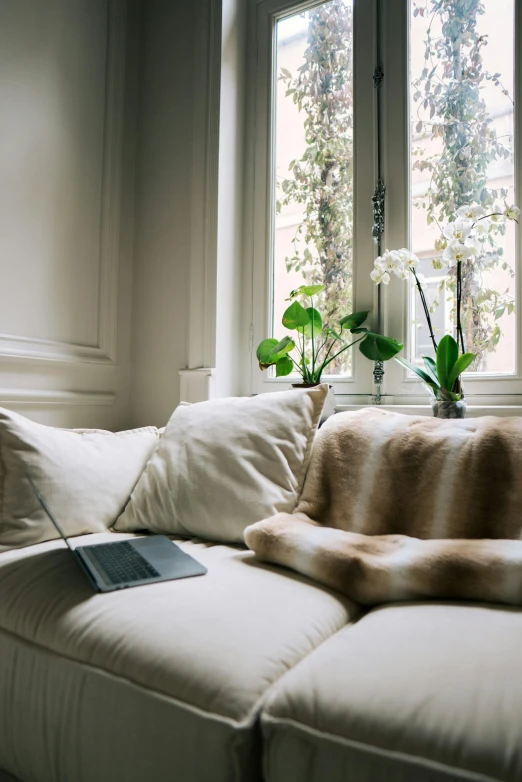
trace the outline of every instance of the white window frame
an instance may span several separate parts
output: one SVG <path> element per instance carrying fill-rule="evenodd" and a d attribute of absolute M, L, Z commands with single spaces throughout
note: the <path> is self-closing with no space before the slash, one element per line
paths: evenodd
<path fill-rule="evenodd" d="M 378 250 L 371 237 L 373 217 L 371 200 L 377 179 L 377 93 L 372 84 L 379 42 L 384 75 L 381 91 L 381 171 L 386 187 L 385 224 L 382 247 L 396 248 L 410 245 L 409 130 L 409 0 L 354 0 L 354 174 L 353 311 L 370 310 L 370 324 L 375 328 L 379 318 L 381 331 L 405 344 L 404 356 L 408 354 L 410 308 L 408 287 L 400 284 L 384 286 L 378 301 L 377 291 L 369 276 Z M 271 272 L 274 224 L 272 201 L 273 142 L 275 122 L 274 95 L 275 26 L 279 18 L 323 3 L 316 0 L 301 2 L 294 0 L 251 0 L 250 49 L 253 53 L 249 81 L 254 86 L 249 97 L 247 181 L 247 191 L 250 195 L 246 228 L 246 256 L 245 313 L 249 329 L 250 375 L 247 385 L 250 394 L 288 388 L 292 378 L 276 378 L 258 369 L 255 350 L 261 340 L 271 335 Z M 522 226 L 518 225 L 516 242 L 518 263 L 516 275 L 518 355 L 515 374 L 509 376 L 465 374 L 465 388 L 468 402 L 474 405 L 522 405 L 522 260 L 520 255 Z M 352 352 L 353 377 L 324 376 L 324 380 L 332 384 L 341 404 L 354 405 L 371 403 L 375 388 L 373 381 L 373 363 L 364 358 L 355 346 Z M 384 404 L 411 405 L 428 404 L 428 395 L 421 383 L 394 361 L 385 362 L 385 376 L 382 390 Z M 515 39 L 521 43 L 515 46 L 515 162 L 517 203 L 522 204 L 522 166 L 516 165 L 522 158 L 522 3 L 516 2 Z M 380 43 L 376 34 L 378 9 L 380 18 Z"/>

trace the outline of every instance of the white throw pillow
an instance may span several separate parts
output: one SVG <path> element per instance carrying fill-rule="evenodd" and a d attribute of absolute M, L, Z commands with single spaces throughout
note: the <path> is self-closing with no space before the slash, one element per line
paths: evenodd
<path fill-rule="evenodd" d="M 218 399 L 177 408 L 168 423 L 164 435 L 132 494 L 130 502 L 115 526 L 118 531 L 148 530 L 218 541 L 243 542 L 243 530 L 250 524 L 281 511 L 292 512 L 299 496 L 310 457 L 311 446 L 328 390 L 327 384 L 314 388 L 263 394 L 253 397 Z"/>
<path fill-rule="evenodd" d="M 106 531 L 119 516 L 159 440 L 156 428 L 151 427 L 116 433 L 100 430 L 65 430 L 39 424 L 13 412 L 0 408 L 0 551 L 30 545 L 58 537 L 57 533 L 38 502 L 27 479 L 28 472 L 66 534 L 71 536 Z"/>

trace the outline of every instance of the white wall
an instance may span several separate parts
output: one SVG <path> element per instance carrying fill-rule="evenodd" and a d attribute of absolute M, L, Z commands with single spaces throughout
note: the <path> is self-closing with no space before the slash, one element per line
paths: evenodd
<path fill-rule="evenodd" d="M 143 4 L 141 77 L 138 134 L 133 321 L 133 424 L 165 424 L 179 399 L 178 369 L 185 365 L 187 305 L 191 231 L 190 215 L 192 153 L 192 120 L 194 95 L 193 72 L 193 43 L 197 21 L 191 3 L 166 0 L 149 0 Z"/>
<path fill-rule="evenodd" d="M 247 337 L 241 331 L 242 218 L 244 79 L 244 47 L 247 4 L 242 0 L 148 0 L 143 7 L 143 49 L 139 115 L 135 274 L 133 322 L 133 424 L 164 424 L 182 395 L 188 402 L 240 392 L 239 346 Z"/>
<path fill-rule="evenodd" d="M 63 426 L 125 426 L 129 418 L 130 321 L 132 268 L 134 164 L 136 3 L 132 0 L 2 0 L 0 7 L 0 279 L 0 405 L 11 407 L 39 420 Z"/>
<path fill-rule="evenodd" d="M 99 426 L 111 428 L 165 423 L 182 395 L 191 401 L 241 391 L 239 349 L 249 338 L 241 329 L 244 35 L 247 2 L 238 0 L 0 0 L 0 350 L 0 403 L 44 422 L 65 426 Z"/>

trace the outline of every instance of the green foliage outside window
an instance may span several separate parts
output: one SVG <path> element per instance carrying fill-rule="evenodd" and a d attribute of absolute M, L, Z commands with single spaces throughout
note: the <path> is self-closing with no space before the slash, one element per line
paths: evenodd
<path fill-rule="evenodd" d="M 293 100 L 304 117 L 304 125 L 306 148 L 302 157 L 291 162 L 290 167 L 293 177 L 279 182 L 278 212 L 283 205 L 298 204 L 303 205 L 304 213 L 293 242 L 294 254 L 286 259 L 287 270 L 301 271 L 308 284 L 317 284 L 325 287 L 317 302 L 321 309 L 325 326 L 335 327 L 344 314 L 352 310 L 353 160 L 352 30 L 353 18 L 351 6 L 335 0 L 308 11 L 308 41 L 303 64 L 294 75 L 283 69 L 279 76 L 286 86 L 286 96 Z M 346 353 L 330 364 L 330 372 L 343 371 L 348 367 Z"/>
<path fill-rule="evenodd" d="M 474 203 L 482 206 L 488 212 L 500 211 L 494 206 L 509 195 L 507 189 L 494 190 L 487 186 L 488 168 L 494 160 L 512 158 L 512 139 L 498 137 L 480 90 L 488 80 L 501 89 L 507 100 L 512 101 L 500 80 L 501 73 L 490 73 L 484 68 L 483 51 L 488 39 L 477 31 L 478 19 L 485 11 L 483 0 L 423 0 L 414 4 L 413 16 L 423 16 L 430 20 L 425 45 L 425 66 L 419 79 L 413 82 L 414 90 L 413 99 L 419 112 L 429 112 L 429 120 L 419 119 L 415 127 L 417 135 L 442 144 L 442 151 L 430 156 L 425 154 L 421 144 L 413 151 L 418 157 L 412 168 L 429 171 L 431 178 L 428 192 L 414 201 L 416 207 L 425 210 L 428 224 L 435 222 L 439 227 L 454 219 L 458 209 L 464 205 Z M 485 352 L 494 350 L 501 337 L 499 318 L 506 312 L 513 313 L 514 301 L 508 290 L 499 291 L 483 284 L 483 272 L 500 266 L 514 278 L 513 259 L 504 258 L 498 238 L 505 233 L 506 227 L 504 223 L 494 227 L 488 238 L 489 248 L 480 264 L 468 259 L 463 263 L 462 276 L 463 327 L 467 348 L 478 356 L 472 368 L 479 369 Z M 455 302 L 457 278 L 453 268 L 446 283 Z M 443 35 L 435 35 L 431 32 L 436 21 Z M 445 249 L 442 237 L 434 248 L 439 252 Z M 433 262 L 434 268 L 442 268 L 436 255 Z"/>

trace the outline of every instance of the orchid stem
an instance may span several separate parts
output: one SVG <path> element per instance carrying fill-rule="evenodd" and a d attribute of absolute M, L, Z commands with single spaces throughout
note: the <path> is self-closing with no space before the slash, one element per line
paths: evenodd
<path fill-rule="evenodd" d="M 433 344 L 435 352 L 437 351 L 437 344 L 433 330 L 429 310 L 423 289 L 415 271 L 415 269 L 411 269 L 415 279 L 417 288 L 419 293 L 426 318 L 431 340 Z"/>
<path fill-rule="evenodd" d="M 457 301 L 456 306 L 457 328 L 457 343 L 460 341 L 462 353 L 464 354 L 465 350 L 463 336 L 461 321 L 461 306 L 462 284 L 462 263 L 460 260 L 457 264 L 457 278 L 456 287 Z"/>
<path fill-rule="evenodd" d="M 315 314 L 314 310 L 313 297 L 310 296 L 312 313 L 311 314 L 311 320 L 312 354 L 312 374 L 315 374 L 315 363 L 316 359 L 315 346 L 314 323 L 314 314 Z"/>

